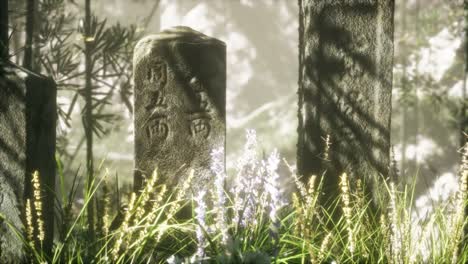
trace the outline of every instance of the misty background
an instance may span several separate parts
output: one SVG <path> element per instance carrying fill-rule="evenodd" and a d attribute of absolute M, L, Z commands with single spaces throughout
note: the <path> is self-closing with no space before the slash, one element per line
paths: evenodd
<path fill-rule="evenodd" d="M 207 35 L 220 39 L 227 44 L 227 164 L 228 170 L 234 166 L 245 141 L 245 129 L 255 129 L 262 151 L 266 155 L 276 148 L 289 163 L 294 165 L 296 161 L 297 127 L 298 39 L 298 2 L 293 0 L 101 0 L 92 2 L 93 13 L 102 19 L 107 19 L 107 26 L 119 23 L 124 26 L 135 25 L 136 31 L 148 35 L 178 25 L 188 26 Z M 464 67 L 464 22 L 462 1 L 438 0 L 396 0 L 394 42 L 395 46 L 393 78 L 392 128 L 391 133 L 394 157 L 401 182 L 416 183 L 416 194 L 421 197 L 416 201 L 417 208 L 424 208 L 435 201 L 442 201 L 457 189 L 457 173 L 460 156 L 459 106 L 465 96 Z M 99 172 L 106 168 L 119 179 L 120 184 L 130 185 L 133 178 L 133 128 L 131 111 L 120 95 L 114 95 L 104 111 L 119 115 L 105 126 L 105 134 L 95 139 L 94 152 L 96 166 Z M 83 176 L 86 157 L 85 153 L 84 134 L 81 124 L 81 112 L 84 102 L 78 99 L 71 115 L 71 121 L 68 126 L 62 122 L 58 129 L 61 146 L 59 156 L 66 165 L 64 175 L 72 175 L 80 168 Z M 58 103 L 65 108 L 74 102 L 69 91 L 59 91 Z M 71 5 L 67 5 L 71 12 L 82 14 L 83 3 L 76 1 Z M 19 42 L 23 37 L 20 32 L 12 35 Z M 15 56 L 20 62 L 22 54 L 20 50 Z M 289 177 L 290 173 L 284 170 L 283 177 Z M 18 1 L 17 8 L 22 8 L 22 4 Z M 17 24 L 21 26 L 22 21 L 17 19 Z"/>

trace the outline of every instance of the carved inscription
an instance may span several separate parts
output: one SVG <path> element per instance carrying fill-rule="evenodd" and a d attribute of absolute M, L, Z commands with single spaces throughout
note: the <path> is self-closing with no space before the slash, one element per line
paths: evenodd
<path fill-rule="evenodd" d="M 195 77 L 191 79 L 190 84 L 195 94 L 197 101 L 197 105 L 199 108 L 201 112 L 209 112 L 211 109 L 208 98 L 209 98 L 207 93 L 206 91 L 200 82 L 196 77 Z"/>
<path fill-rule="evenodd" d="M 200 112 L 202 113 L 196 113 L 192 114 L 189 120 L 190 122 L 190 132 L 192 137 L 201 137 L 205 139 L 209 137 L 211 130 L 210 118 L 206 113 Z"/>
<path fill-rule="evenodd" d="M 198 79 L 195 77 L 191 79 L 190 84 L 195 94 L 198 111 L 192 114 L 189 119 L 190 123 L 190 131 L 192 137 L 201 137 L 205 139 L 209 137 L 211 130 L 211 126 L 210 121 L 211 121 L 209 113 L 211 110 L 211 108 L 208 95 L 206 91 Z"/>
<path fill-rule="evenodd" d="M 150 88 L 148 89 L 144 99 L 144 106 L 150 117 L 145 124 L 145 133 L 149 143 L 166 140 L 169 133 L 169 127 L 167 121 L 167 113 L 166 113 L 168 106 L 166 103 L 165 90 L 165 86 L 167 82 L 167 64 L 160 59 L 155 59 L 149 63 L 149 65 L 146 78 Z"/>
<path fill-rule="evenodd" d="M 149 91 L 147 95 L 149 95 L 144 98 L 145 102 L 145 107 L 147 110 L 151 110 L 157 108 L 157 107 L 162 108 L 167 108 L 166 100 L 165 96 L 164 91 L 160 90 L 156 91 Z"/>
<path fill-rule="evenodd" d="M 192 191 L 199 191 L 200 186 L 213 179 L 209 164 L 211 150 L 225 145 L 225 134 L 226 52 L 226 45 L 220 41 L 185 27 L 176 27 L 167 30 L 158 35 L 148 36 L 142 39 L 136 44 L 133 61 L 134 65 L 135 100 L 134 105 L 135 164 L 134 187 L 135 191 L 140 191 L 144 185 L 145 180 L 157 167 L 161 180 L 170 188 L 174 188 L 189 174 L 189 170 L 194 169 L 196 176 L 191 185 Z"/>
<path fill-rule="evenodd" d="M 148 83 L 153 84 L 149 87 L 154 90 L 162 89 L 165 85 L 167 81 L 167 67 L 165 63 L 159 59 L 157 59 L 149 63 L 147 73 L 147 77 L 146 79 Z"/>
<path fill-rule="evenodd" d="M 146 136 L 150 143 L 154 142 L 156 140 L 165 140 L 167 137 L 169 132 L 169 128 L 167 124 L 167 116 L 157 115 L 156 115 L 149 118 L 144 127 L 145 127 Z"/>

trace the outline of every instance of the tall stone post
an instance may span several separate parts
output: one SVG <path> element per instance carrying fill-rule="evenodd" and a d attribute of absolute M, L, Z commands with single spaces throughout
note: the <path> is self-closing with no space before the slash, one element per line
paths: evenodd
<path fill-rule="evenodd" d="M 335 199 L 338 190 L 339 176 L 345 171 L 352 177 L 361 177 L 365 179 L 371 192 L 376 182 L 388 176 L 389 166 L 391 98 L 392 85 L 394 0 L 300 0 L 299 59 L 300 63 L 299 82 L 299 128 L 298 150 L 297 157 L 298 173 L 308 178 L 313 174 L 322 177 L 327 198 Z M 330 140 L 326 143 L 328 135 Z"/>
<path fill-rule="evenodd" d="M 26 171 L 26 106 L 25 102 L 26 96 L 26 88 L 25 84 L 15 72 L 3 67 L 0 70 L 0 213 L 6 218 L 0 221 L 0 259 L 8 263 L 13 263 L 14 260 L 21 260 L 24 256 L 23 245 L 21 241 L 7 224 L 7 222 L 12 223 L 17 230 L 21 231 L 23 227 L 21 219 L 21 210 L 23 203 L 23 199 L 24 183 Z"/>
<path fill-rule="evenodd" d="M 57 96 L 57 90 L 56 85 L 53 79 L 40 75 L 29 73 L 25 80 L 27 89 L 26 98 L 26 165 L 25 188 L 25 198 L 33 198 L 32 176 L 35 171 L 39 171 L 39 178 L 41 186 L 41 198 L 43 206 L 42 219 L 44 222 L 45 239 L 42 243 L 42 249 L 44 253 L 50 256 L 52 252 L 54 233 L 54 211 L 56 170 L 56 165 L 55 154 L 56 148 Z"/>
<path fill-rule="evenodd" d="M 189 169 L 195 169 L 195 179 L 194 186 L 201 186 L 211 179 L 210 164 L 210 154 L 213 149 L 225 146 L 225 102 L 226 80 L 226 47 L 223 42 L 200 33 L 187 27 L 174 27 L 155 35 L 149 36 L 139 41 L 135 48 L 134 59 L 134 76 L 135 90 L 134 107 L 135 163 L 134 185 L 136 190 L 140 189 L 144 183 L 144 179 L 150 176 L 156 166 L 160 175 L 168 185 L 176 185 L 178 180 L 186 177 Z"/>
<path fill-rule="evenodd" d="M 51 253 L 53 242 L 54 216 L 55 159 L 56 97 L 56 85 L 52 79 L 20 69 L 13 65 L 3 66 L 0 72 L 0 212 L 5 218 L 0 225 L 0 259 L 6 263 L 17 263 L 23 256 L 23 244 L 17 237 L 12 229 L 8 227 L 7 222 L 11 223 L 20 233 L 23 229 L 21 216 L 24 211 L 24 203 L 28 197 L 33 203 L 32 176 L 34 171 L 39 171 L 41 188 L 40 197 L 42 205 L 42 214 L 41 219 L 44 224 L 44 240 L 41 247 L 47 255 Z M 37 233 L 37 227 L 35 213 L 37 209 L 33 206 L 33 217 Z M 34 233 L 36 240 L 39 234 Z"/>

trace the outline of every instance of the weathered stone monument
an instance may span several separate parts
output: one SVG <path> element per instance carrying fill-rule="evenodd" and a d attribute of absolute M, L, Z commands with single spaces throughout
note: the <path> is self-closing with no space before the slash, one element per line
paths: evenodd
<path fill-rule="evenodd" d="M 29 73 L 25 79 L 25 83 L 27 88 L 26 99 L 26 157 L 25 198 L 33 199 L 32 174 L 38 170 L 41 187 L 41 197 L 45 235 L 45 239 L 42 243 L 42 249 L 45 254 L 51 254 L 52 250 L 54 233 L 54 202 L 56 198 L 55 194 L 56 166 L 55 153 L 56 147 L 57 97 L 57 88 L 54 80 L 49 77 L 33 73 Z"/>
<path fill-rule="evenodd" d="M 393 53 L 393 26 L 394 0 L 300 0 L 300 32 L 299 106 L 298 173 L 307 177 L 313 174 L 320 176 L 326 171 L 323 179 L 326 196 L 333 199 L 338 191 L 339 176 L 345 171 L 352 177 L 361 177 L 367 180 L 370 189 L 378 181 L 388 176 L 390 145 L 390 125 Z M 325 142 L 329 134 L 331 146 Z"/>
<path fill-rule="evenodd" d="M 17 238 L 12 230 L 7 226 L 6 221 L 12 222 L 17 229 L 22 230 L 21 212 L 26 170 L 26 106 L 25 102 L 26 94 L 26 88 L 24 83 L 14 72 L 2 71 L 0 68 L 0 213 L 6 218 L 1 224 L 0 229 L 1 259 L 12 263 L 14 259 L 21 259 L 23 254 L 21 241 Z"/>
<path fill-rule="evenodd" d="M 170 185 L 176 184 L 178 179 L 185 178 L 192 167 L 195 171 L 195 186 L 204 184 L 212 177 L 209 169 L 210 161 L 210 154 L 213 149 L 225 145 L 225 101 L 226 79 L 226 47 L 223 42 L 200 33 L 187 27 L 174 27 L 155 35 L 149 36 L 139 41 L 135 48 L 134 59 L 134 81 L 135 87 L 134 102 L 135 164 L 134 186 L 137 191 L 141 188 L 145 177 L 149 177 L 156 166 L 161 177 Z"/>
<path fill-rule="evenodd" d="M 1 67 L 0 72 L 0 212 L 5 216 L 5 220 L 13 224 L 18 230 L 22 231 L 22 221 L 20 217 L 24 210 L 24 202 L 26 198 L 32 199 L 33 193 L 31 179 L 34 171 L 38 171 L 40 175 L 42 210 L 45 236 L 42 247 L 46 253 L 51 253 L 53 238 L 54 197 L 55 175 L 56 101 L 56 87 L 54 82 L 49 78 L 22 70 L 12 65 Z M 10 262 L 10 260 L 18 261 L 22 254 L 22 243 L 4 222 L 1 226 L 1 254 L 0 259 Z"/>

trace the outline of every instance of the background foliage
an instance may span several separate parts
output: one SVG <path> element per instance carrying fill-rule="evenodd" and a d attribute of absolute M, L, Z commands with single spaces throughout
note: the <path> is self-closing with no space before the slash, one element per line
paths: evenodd
<path fill-rule="evenodd" d="M 268 152 L 276 148 L 294 165 L 296 140 L 297 40 L 297 5 L 296 1 L 252 0 L 224 1 L 202 0 L 151 1 L 147 0 L 110 0 L 92 1 L 92 36 L 84 35 L 84 1 L 60 0 L 41 0 L 38 7 L 34 52 L 34 68 L 54 78 L 59 88 L 58 158 L 62 163 L 67 189 L 75 175 L 84 176 L 85 144 L 82 115 L 85 111 L 84 92 L 85 85 L 84 42 L 92 43 L 93 80 L 92 95 L 93 120 L 91 128 L 97 137 L 94 141 L 94 159 L 99 166 L 108 168 L 120 185 L 130 183 L 133 163 L 132 90 L 132 52 L 135 42 L 142 36 L 174 25 L 186 25 L 222 40 L 228 43 L 227 140 L 228 167 L 232 170 L 234 157 L 242 150 L 242 139 L 246 128 L 256 129 L 264 152 Z M 462 102 L 466 104 L 464 76 L 465 40 L 462 1 L 432 0 L 397 1 L 395 21 L 395 52 L 392 137 L 396 162 L 402 182 L 416 182 L 416 196 L 431 198 L 419 200 L 420 207 L 428 206 L 432 200 L 440 200 L 444 193 L 454 193 L 457 185 L 456 176 L 460 145 L 459 120 L 467 114 L 460 112 Z M 26 1 L 9 1 L 12 12 L 11 45 L 12 59 L 21 64 L 24 58 Z M 279 171 L 286 171 L 285 166 L 281 165 Z"/>

